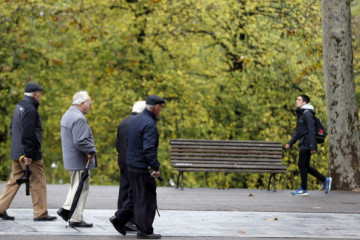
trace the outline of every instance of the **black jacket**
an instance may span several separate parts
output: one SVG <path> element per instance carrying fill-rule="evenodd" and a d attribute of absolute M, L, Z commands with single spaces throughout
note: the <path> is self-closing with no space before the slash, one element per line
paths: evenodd
<path fill-rule="evenodd" d="M 127 163 L 128 166 L 136 168 L 147 169 L 149 165 L 153 170 L 158 171 L 160 164 L 157 157 L 157 152 L 159 140 L 158 130 L 156 124 L 156 115 L 152 112 L 146 109 L 145 108 L 144 112 L 134 117 L 130 123 L 129 131 L 128 136 Z"/>
<path fill-rule="evenodd" d="M 138 114 L 134 112 L 121 121 L 121 122 L 117 127 L 117 128 L 116 149 L 118 153 L 118 164 L 121 169 L 126 169 L 126 165 L 127 145 L 127 141 L 130 122 L 130 121 Z"/>
<path fill-rule="evenodd" d="M 296 111 L 298 116 L 297 121 L 295 133 L 292 137 L 288 144 L 292 147 L 294 143 L 299 140 L 298 146 L 299 144 L 300 149 L 308 150 L 312 150 L 316 151 L 317 149 L 316 135 L 315 122 L 315 111 L 311 109 L 307 109 L 299 108 Z"/>
<path fill-rule="evenodd" d="M 31 97 L 26 96 L 20 103 L 16 105 L 11 124 L 10 128 L 11 140 L 11 158 L 14 160 L 19 160 L 20 156 L 24 155 L 27 157 L 32 158 L 32 160 L 38 160 L 42 159 L 41 147 L 42 145 L 42 125 L 40 117 L 38 113 L 38 109 L 39 103 L 35 99 Z"/>

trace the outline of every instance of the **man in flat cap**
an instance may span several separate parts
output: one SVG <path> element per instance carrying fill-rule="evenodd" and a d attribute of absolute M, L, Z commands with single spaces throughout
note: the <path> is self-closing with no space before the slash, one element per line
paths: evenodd
<path fill-rule="evenodd" d="M 10 128 L 11 140 L 11 157 L 13 161 L 12 166 L 12 171 L 10 175 L 10 178 L 3 190 L 2 194 L 0 197 L 0 217 L 4 220 L 14 220 L 14 216 L 9 216 L 6 211 L 9 207 L 17 192 L 20 186 L 16 181 L 24 176 L 24 171 L 27 164 L 32 174 L 29 179 L 30 183 L 30 193 L 33 204 L 33 217 L 34 221 L 53 221 L 57 217 L 48 215 L 47 206 L 46 183 L 46 178 L 41 150 L 42 144 L 42 125 L 38 110 L 40 99 L 44 88 L 37 84 L 33 83 L 30 83 L 25 86 L 25 96 L 23 100 L 16 105 Z M 20 163 L 19 159 L 22 155 L 26 157 Z"/>
<path fill-rule="evenodd" d="M 133 216 L 138 229 L 137 238 L 144 239 L 156 239 L 161 238 L 161 234 L 154 234 L 152 225 L 154 220 L 157 207 L 156 190 L 156 183 L 155 179 L 161 175 L 159 170 L 160 164 L 157 157 L 157 152 L 159 140 L 158 130 L 156 124 L 156 119 L 159 115 L 165 101 L 161 98 L 155 95 L 151 95 L 146 98 L 146 106 L 144 111 L 132 119 L 130 123 L 128 135 L 128 144 L 126 161 L 131 188 L 133 189 L 133 201 L 129 201 L 128 205 L 117 211 L 116 215 L 109 219 L 117 231 L 123 235 L 126 235 L 125 225 Z M 148 167 L 153 170 L 149 173 Z"/>

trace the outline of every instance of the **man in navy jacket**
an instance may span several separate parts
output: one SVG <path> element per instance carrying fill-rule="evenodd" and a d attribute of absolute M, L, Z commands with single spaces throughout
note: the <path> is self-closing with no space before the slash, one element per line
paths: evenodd
<path fill-rule="evenodd" d="M 41 150 L 42 144 L 42 125 L 38 109 L 41 96 L 44 89 L 39 85 L 34 83 L 30 83 L 25 86 L 25 96 L 23 100 L 17 104 L 14 112 L 10 128 L 11 140 L 11 159 L 13 160 L 10 178 L 6 185 L 0 198 L 0 218 L 7 220 L 14 220 L 14 217 L 7 215 L 6 211 L 9 207 L 17 192 L 20 186 L 17 184 L 16 180 L 23 177 L 24 175 L 25 166 L 28 165 L 31 172 L 32 173 L 29 179 L 30 185 L 30 193 L 33 204 L 33 215 L 34 221 L 53 221 L 57 217 L 48 215 L 47 206 L 46 183 L 46 178 Z M 19 161 L 20 156 L 25 156 L 22 162 Z"/>
<path fill-rule="evenodd" d="M 155 95 L 147 96 L 145 110 L 140 114 L 133 118 L 130 124 L 128 136 L 127 165 L 131 188 L 133 189 L 133 203 L 133 208 L 124 208 L 117 212 L 116 216 L 111 217 L 110 220 L 114 226 L 122 235 L 126 235 L 125 225 L 133 216 L 138 229 L 137 238 L 144 239 L 156 239 L 161 238 L 161 234 L 154 234 L 152 225 L 154 220 L 157 207 L 156 192 L 156 183 L 155 179 L 161 175 L 159 170 L 160 164 L 157 157 L 157 152 L 159 141 L 159 136 L 156 124 L 156 120 L 159 115 L 165 101 L 161 98 Z M 152 170 L 151 175 L 148 170 L 149 166 Z"/>
<path fill-rule="evenodd" d="M 308 195 L 307 184 L 307 177 L 308 173 L 314 176 L 323 183 L 325 190 L 325 194 L 329 193 L 331 186 L 331 178 L 327 178 L 321 174 L 314 168 L 310 167 L 310 163 L 311 155 L 316 153 L 317 149 L 316 135 L 315 122 L 315 114 L 314 107 L 310 103 L 310 98 L 306 95 L 301 95 L 296 99 L 297 115 L 297 123 L 295 133 L 292 137 L 288 144 L 285 145 L 287 149 L 291 148 L 295 142 L 299 140 L 298 144 L 300 148 L 298 164 L 299 169 L 301 177 L 301 187 L 295 191 L 292 192 L 293 195 Z"/>

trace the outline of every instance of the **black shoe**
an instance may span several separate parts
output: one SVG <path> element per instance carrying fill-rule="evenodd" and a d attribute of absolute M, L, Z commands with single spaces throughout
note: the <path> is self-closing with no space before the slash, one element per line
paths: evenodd
<path fill-rule="evenodd" d="M 14 220 L 15 218 L 15 217 L 7 215 L 7 213 L 3 214 L 0 214 L 0 218 L 2 218 L 4 220 Z"/>
<path fill-rule="evenodd" d="M 146 234 L 139 231 L 137 234 L 137 238 L 140 239 L 157 239 L 161 238 L 161 235 L 159 234 L 153 234 L 155 233 L 150 234 Z"/>
<path fill-rule="evenodd" d="M 50 215 L 47 216 L 43 218 L 32 219 L 35 221 L 52 221 L 58 218 L 55 216 L 48 216 Z"/>
<path fill-rule="evenodd" d="M 125 224 L 125 229 L 126 231 L 130 231 L 135 232 L 133 231 L 138 231 L 138 230 L 137 226 L 133 223 L 131 222 L 129 222 Z"/>
<path fill-rule="evenodd" d="M 68 220 L 68 216 L 70 212 L 70 211 L 63 208 L 60 208 L 57 212 L 57 213 L 63 220 L 67 222 L 69 219 Z"/>
<path fill-rule="evenodd" d="M 112 224 L 117 231 L 121 234 L 125 236 L 126 236 L 126 232 L 125 227 L 124 225 L 120 225 L 117 219 L 116 218 L 115 214 L 114 216 L 110 217 L 109 219 Z"/>
<path fill-rule="evenodd" d="M 87 223 L 84 221 L 80 221 L 82 222 L 69 222 L 69 227 L 75 228 L 76 227 L 90 228 L 94 226 L 93 225 L 92 223 Z"/>

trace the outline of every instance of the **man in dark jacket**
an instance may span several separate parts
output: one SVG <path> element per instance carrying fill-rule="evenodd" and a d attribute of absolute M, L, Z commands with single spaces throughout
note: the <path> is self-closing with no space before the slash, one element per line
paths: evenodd
<path fill-rule="evenodd" d="M 126 206 L 127 201 L 132 201 L 132 190 L 130 184 L 126 162 L 127 148 L 127 143 L 128 133 L 130 122 L 135 116 L 143 112 L 145 105 L 145 101 L 137 101 L 133 106 L 132 113 L 128 116 L 119 124 L 117 128 L 116 149 L 118 153 L 118 163 L 120 170 L 120 184 L 119 191 L 117 208 L 119 210 Z M 134 223 L 133 218 L 125 225 L 126 231 L 136 231 L 137 229 Z"/>
<path fill-rule="evenodd" d="M 308 173 L 314 176 L 323 183 L 325 189 L 325 193 L 328 194 L 331 187 L 331 183 L 332 179 L 329 177 L 327 178 L 321 174 L 314 168 L 310 167 L 310 160 L 312 154 L 316 153 L 317 149 L 316 135 L 315 122 L 315 114 L 314 107 L 310 103 L 310 98 L 306 95 L 300 95 L 296 100 L 297 123 L 295 133 L 292 137 L 288 144 L 285 145 L 287 149 L 291 148 L 295 142 L 299 140 L 298 144 L 300 148 L 298 165 L 301 177 L 301 187 L 295 191 L 292 192 L 293 195 L 308 195 L 307 184 L 307 177 Z"/>
<path fill-rule="evenodd" d="M 46 178 L 41 150 L 42 144 L 42 125 L 38 110 L 40 99 L 44 88 L 34 83 L 30 83 L 25 86 L 25 97 L 16 107 L 13 116 L 10 128 L 11 140 L 11 157 L 13 161 L 12 166 L 12 170 L 9 181 L 6 185 L 0 198 L 0 218 L 7 220 L 14 220 L 14 217 L 7 215 L 6 211 L 9 207 L 17 192 L 20 186 L 17 184 L 16 180 L 24 176 L 25 165 L 29 165 L 30 172 L 32 173 L 29 179 L 30 185 L 30 192 L 33 204 L 33 215 L 34 221 L 51 221 L 56 219 L 56 217 L 48 215 L 47 207 L 46 184 Z M 22 162 L 18 161 L 21 156 L 25 156 Z"/>
<path fill-rule="evenodd" d="M 146 103 L 146 107 L 143 113 L 136 116 L 130 123 L 128 137 L 127 162 L 128 173 L 131 187 L 133 190 L 133 211 L 128 208 L 117 212 L 116 216 L 111 217 L 110 220 L 114 226 L 122 235 L 126 235 L 125 225 L 133 216 L 138 229 L 137 238 L 144 239 L 156 239 L 161 238 L 161 234 L 154 234 L 152 225 L 154 220 L 157 207 L 156 192 L 156 183 L 155 179 L 161 175 L 159 170 L 160 164 L 157 157 L 157 152 L 159 140 L 158 130 L 156 124 L 156 119 L 159 115 L 165 101 L 161 98 L 155 95 L 147 96 Z M 148 170 L 149 166 L 152 170 L 151 175 Z"/>

